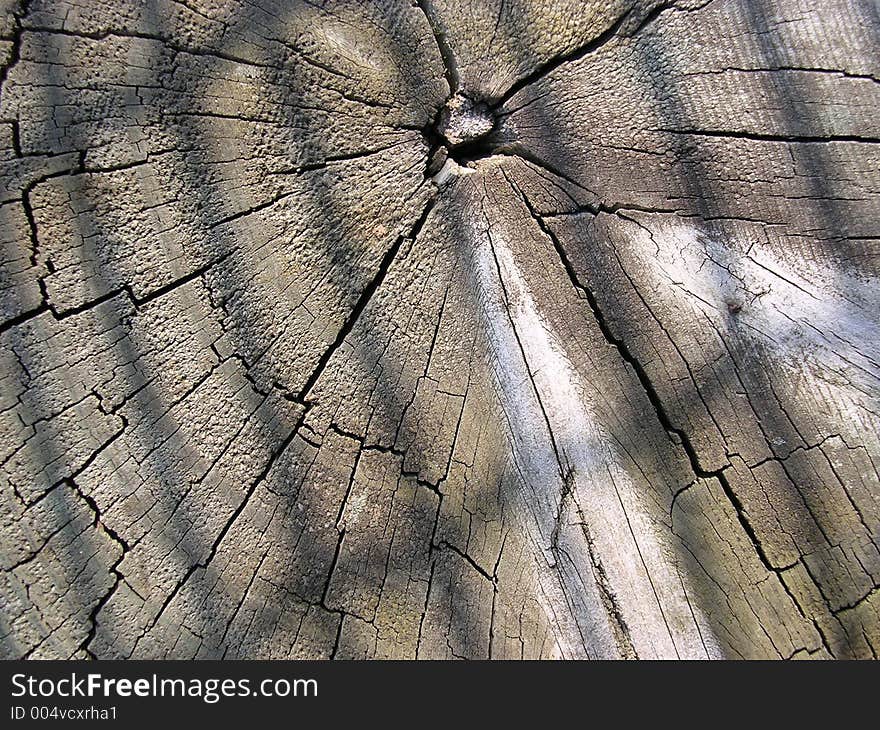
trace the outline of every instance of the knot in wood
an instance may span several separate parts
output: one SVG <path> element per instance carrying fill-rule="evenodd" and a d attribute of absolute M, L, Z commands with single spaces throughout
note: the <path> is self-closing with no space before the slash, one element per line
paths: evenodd
<path fill-rule="evenodd" d="M 490 109 L 485 103 L 474 101 L 463 95 L 456 94 L 449 100 L 441 111 L 438 131 L 452 147 L 458 146 L 472 142 L 488 134 L 494 127 L 494 117 Z"/>

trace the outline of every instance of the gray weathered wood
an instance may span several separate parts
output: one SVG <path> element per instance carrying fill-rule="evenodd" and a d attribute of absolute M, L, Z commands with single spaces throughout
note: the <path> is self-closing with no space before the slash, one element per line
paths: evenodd
<path fill-rule="evenodd" d="M 207 0 L 4 0 L 0 21 L 0 359 L 0 547 L 0 655 L 6 657 L 195 658 L 871 658 L 880 649 L 880 301 L 877 261 L 880 222 L 880 16 L 872 0 L 476 1 L 211 2 Z"/>

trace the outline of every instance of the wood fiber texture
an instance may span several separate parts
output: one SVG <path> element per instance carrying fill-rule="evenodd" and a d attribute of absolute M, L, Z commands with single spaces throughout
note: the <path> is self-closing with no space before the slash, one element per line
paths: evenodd
<path fill-rule="evenodd" d="M 875 658 L 880 648 L 880 15 L 873 0 L 332 0 L 0 0 L 0 657 L 12 658 Z"/>

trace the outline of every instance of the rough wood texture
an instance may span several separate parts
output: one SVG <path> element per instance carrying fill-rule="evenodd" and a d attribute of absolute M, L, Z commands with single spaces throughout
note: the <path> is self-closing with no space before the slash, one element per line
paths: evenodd
<path fill-rule="evenodd" d="M 342 658 L 875 657 L 880 647 L 880 316 L 877 258 L 880 214 L 880 16 L 872 0 L 430 1 L 5 0 L 0 15 L 0 316 L 0 460 L 2 471 L 0 654 L 5 657 Z"/>

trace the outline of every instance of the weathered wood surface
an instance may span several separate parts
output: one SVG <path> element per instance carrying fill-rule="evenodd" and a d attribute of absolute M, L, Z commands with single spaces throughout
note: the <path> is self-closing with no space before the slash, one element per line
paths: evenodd
<path fill-rule="evenodd" d="M 2 561 L 0 646 L 4 657 L 601 657 L 873 657 L 880 648 L 880 439 L 880 291 L 877 286 L 880 199 L 880 18 L 873 0 L 697 0 L 628 2 L 508 0 L 218 2 L 213 0 L 6 0 L 0 18 L 0 137 Z"/>

